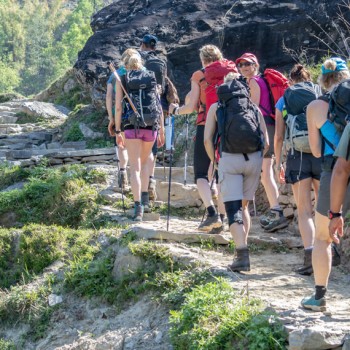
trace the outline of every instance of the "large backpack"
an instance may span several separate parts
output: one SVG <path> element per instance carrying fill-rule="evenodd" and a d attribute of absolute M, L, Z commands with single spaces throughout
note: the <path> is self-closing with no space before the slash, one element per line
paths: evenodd
<path fill-rule="evenodd" d="M 269 90 L 271 107 L 272 113 L 270 116 L 274 119 L 275 119 L 275 106 L 279 98 L 283 96 L 285 91 L 289 86 L 290 85 L 288 79 L 281 73 L 273 69 L 265 69 L 263 74 L 262 77 L 265 81 Z"/>
<path fill-rule="evenodd" d="M 259 116 L 259 111 L 256 105 L 251 102 L 248 86 L 244 81 L 235 79 L 222 84 L 217 90 L 219 101 L 217 113 L 218 128 L 218 132 L 220 139 L 220 152 L 235 153 L 242 153 L 248 161 L 247 154 L 262 150 L 263 146 L 262 136 L 260 127 Z"/>
<path fill-rule="evenodd" d="M 205 110 L 207 112 L 212 104 L 218 102 L 217 90 L 218 86 L 222 84 L 226 75 L 231 72 L 238 73 L 238 71 L 235 62 L 225 59 L 213 62 L 207 66 L 202 70 L 204 74 L 204 78 L 206 83 L 207 84 L 205 88 L 206 102 Z M 205 121 L 206 117 L 206 113 L 204 113 L 204 118 L 202 115 L 201 120 L 197 120 L 197 123 Z"/>
<path fill-rule="evenodd" d="M 131 70 L 126 73 L 125 78 L 125 86 L 131 100 L 137 109 L 138 114 L 131 110 L 125 123 L 125 125 L 132 125 L 136 128 L 143 128 L 152 126 L 152 129 L 157 129 L 161 118 L 162 111 L 156 87 L 158 86 L 153 72 L 146 70 Z"/>
<path fill-rule="evenodd" d="M 291 153 L 294 154 L 294 150 L 302 152 L 311 153 L 311 149 L 309 144 L 307 123 L 306 116 L 306 108 L 308 104 L 319 97 L 322 93 L 321 88 L 311 82 L 301 82 L 303 83 L 298 83 L 290 87 L 285 91 L 284 95 L 285 107 L 287 114 L 284 118 L 287 125 L 287 129 L 285 135 L 285 142 L 287 149 L 291 149 Z"/>
<path fill-rule="evenodd" d="M 350 120 L 350 78 L 340 83 L 334 88 L 329 97 L 329 109 L 328 118 L 334 125 L 340 134 L 342 133 L 345 127 Z"/>
<path fill-rule="evenodd" d="M 153 51 L 141 51 L 140 53 L 142 58 L 144 61 L 144 66 L 149 70 L 153 72 L 154 72 L 157 83 L 157 84 L 161 85 L 162 90 L 162 94 L 165 91 L 166 83 L 165 77 L 167 76 L 167 66 L 165 61 L 158 57 L 156 53 Z"/>

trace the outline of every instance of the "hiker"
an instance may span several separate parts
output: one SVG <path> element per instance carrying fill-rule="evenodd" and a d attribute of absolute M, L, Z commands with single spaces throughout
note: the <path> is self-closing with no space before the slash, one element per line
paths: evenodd
<path fill-rule="evenodd" d="M 262 216 L 260 219 L 260 223 L 266 232 L 273 232 L 288 226 L 288 220 L 284 217 L 282 209 L 278 201 L 278 197 L 279 195 L 277 185 L 274 176 L 273 165 L 274 145 L 273 141 L 275 132 L 275 121 L 271 116 L 273 110 L 273 106 L 271 106 L 269 89 L 265 80 L 259 73 L 259 64 L 255 55 L 251 53 L 244 53 L 242 56 L 235 60 L 241 74 L 247 79 L 250 89 L 251 99 L 260 109 L 264 117 L 266 126 L 270 141 L 270 147 L 267 153 L 265 153 L 263 163 L 261 177 L 261 181 L 264 187 L 270 206 L 270 210 L 267 216 Z"/>
<path fill-rule="evenodd" d="M 321 158 L 316 158 L 311 152 L 308 138 L 306 116 L 305 112 L 308 104 L 322 94 L 320 86 L 311 82 L 311 75 L 307 69 L 301 64 L 295 64 L 290 73 L 290 80 L 292 85 L 278 101 L 276 105 L 276 126 L 274 142 L 274 147 L 276 159 L 277 175 L 281 183 L 285 182 L 291 184 L 293 194 L 296 204 L 298 216 L 298 226 L 302 238 L 304 249 L 304 263 L 302 267 L 297 269 L 296 272 L 302 275 L 311 275 L 313 271 L 312 268 L 312 253 L 315 231 L 315 226 L 313 220 L 313 208 L 311 194 L 313 188 L 316 204 L 321 170 Z M 282 150 L 284 139 L 288 149 L 288 153 L 286 159 L 286 170 L 282 164 Z"/>
<path fill-rule="evenodd" d="M 144 206 L 149 206 L 149 196 L 148 192 L 149 180 L 149 176 L 151 172 L 150 162 L 147 160 L 150 156 L 154 142 L 158 140 L 159 147 L 164 144 L 164 122 L 158 95 L 157 94 L 157 83 L 154 73 L 145 69 L 142 63 L 141 55 L 137 52 L 127 50 L 122 61 L 123 64 L 126 69 L 126 74 L 121 78 L 121 82 L 128 93 L 131 100 L 137 109 L 137 113 L 135 112 L 129 113 L 129 118 L 125 121 L 124 132 L 124 137 L 121 131 L 122 101 L 124 94 L 121 84 L 117 81 L 116 90 L 116 105 L 115 126 L 118 145 L 125 145 L 129 155 L 130 171 L 130 182 L 134 200 L 134 221 L 142 221 L 144 209 Z"/>
<path fill-rule="evenodd" d="M 224 59 L 220 50 L 215 45 L 205 45 L 200 50 L 200 58 L 203 68 L 194 72 L 191 78 L 191 88 L 188 103 L 180 107 L 176 104 L 170 104 L 168 113 L 177 115 L 190 114 L 195 111 L 198 111 L 194 150 L 194 175 L 199 194 L 207 210 L 207 217 L 198 227 L 199 230 L 214 233 L 220 232 L 223 228 L 222 224 L 225 216 L 225 209 L 220 196 L 218 200 L 218 213 L 214 204 L 208 177 L 208 170 L 210 166 L 210 160 L 205 150 L 204 143 L 204 132 L 206 117 L 210 104 L 217 101 L 216 90 L 216 85 L 221 84 L 225 75 L 232 71 L 238 72 L 234 62 Z"/>
<path fill-rule="evenodd" d="M 149 70 L 154 72 L 159 89 L 160 99 L 163 111 L 163 117 L 166 117 L 168 111 L 169 103 L 179 103 L 178 95 L 175 87 L 167 75 L 167 69 L 166 62 L 157 56 L 156 50 L 158 39 L 155 35 L 147 34 L 143 37 L 140 49 L 141 58 L 143 58 L 145 67 Z M 158 149 L 157 142 L 155 142 L 153 146 L 151 156 L 149 160 L 151 169 L 148 191 L 150 200 L 156 200 L 156 181 L 154 177 L 154 174 Z"/>
<path fill-rule="evenodd" d="M 106 103 L 106 107 L 108 115 L 109 124 L 108 125 L 108 129 L 110 136 L 115 136 L 114 130 L 115 126 L 115 106 L 114 99 L 116 91 L 116 77 L 114 73 L 112 73 L 109 78 L 107 82 Z M 128 161 L 128 156 L 126 148 L 121 146 L 117 149 L 120 168 L 120 171 L 118 175 L 118 183 L 119 187 L 125 189 L 126 186 L 128 186 L 128 181 L 126 168 Z M 119 76 L 123 76 L 126 71 L 124 67 L 120 66 L 117 72 Z M 124 132 L 123 125 L 121 125 L 121 131 Z"/>
<path fill-rule="evenodd" d="M 350 167 L 350 124 L 348 124 L 344 130 L 337 148 L 333 155 L 337 158 L 332 174 L 330 193 L 330 210 L 333 214 L 332 218 L 329 222 L 329 233 L 331 240 L 337 244 L 340 243 L 339 239 L 344 235 L 344 217 L 349 208 L 348 204 L 344 205 L 349 201 L 349 189 Z M 338 215 L 334 215 L 335 213 L 339 213 Z"/>
<path fill-rule="evenodd" d="M 204 140 L 206 150 L 211 161 L 216 164 L 216 159 L 213 138 L 217 128 L 220 138 L 220 158 L 218 166 L 220 190 L 225 206 L 229 227 L 236 249 L 236 256 L 232 264 L 227 267 L 232 271 L 250 271 L 250 264 L 247 240 L 251 224 L 251 220 L 248 206 L 249 201 L 253 200 L 260 180 L 260 176 L 263 160 L 263 153 L 268 151 L 269 145 L 268 135 L 263 116 L 255 104 L 251 101 L 248 86 L 238 73 L 229 73 L 225 78 L 225 83 L 219 87 L 217 91 L 219 102 L 212 105 L 209 110 L 205 127 Z"/>
<path fill-rule="evenodd" d="M 332 263 L 337 257 L 337 250 L 333 250 L 334 255 L 332 259 L 331 238 L 328 230 L 329 220 L 334 220 L 334 217 L 339 216 L 339 211 L 335 212 L 329 211 L 330 207 L 330 185 L 333 167 L 335 160 L 333 156 L 335 148 L 339 143 L 341 135 L 336 124 L 329 119 L 330 103 L 332 99 L 332 91 L 337 88 L 337 84 L 346 79 L 350 79 L 350 74 L 345 61 L 340 58 L 329 58 L 322 64 L 319 85 L 329 93 L 312 102 L 307 106 L 307 119 L 310 145 L 313 156 L 322 158 L 322 169 L 317 203 L 315 217 L 315 236 L 314 247 L 312 253 L 312 261 L 315 283 L 315 293 L 310 297 L 304 298 L 301 303 L 304 308 L 310 309 L 316 311 L 322 311 L 326 309 L 326 301 L 325 297 Z M 344 214 L 349 208 L 350 193 L 348 190 L 346 198 L 347 199 L 343 206 Z"/>

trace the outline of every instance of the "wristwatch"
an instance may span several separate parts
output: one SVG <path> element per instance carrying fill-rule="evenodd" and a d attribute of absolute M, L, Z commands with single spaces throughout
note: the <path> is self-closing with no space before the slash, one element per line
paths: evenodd
<path fill-rule="evenodd" d="M 121 132 L 121 130 L 116 130 L 115 132 L 116 134 L 120 134 Z"/>
<path fill-rule="evenodd" d="M 342 212 L 337 212 L 339 213 L 332 212 L 330 209 L 328 212 L 328 217 L 331 221 L 333 218 L 337 218 L 342 216 Z"/>

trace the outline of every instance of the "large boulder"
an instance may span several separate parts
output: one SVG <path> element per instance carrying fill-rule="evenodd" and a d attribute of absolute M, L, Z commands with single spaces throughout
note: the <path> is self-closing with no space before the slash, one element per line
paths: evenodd
<path fill-rule="evenodd" d="M 282 2 L 275 0 L 216 1 L 204 0 L 193 1 L 183 0 L 134 0 L 130 1 L 117 1 L 101 10 L 93 16 L 91 24 L 94 34 L 89 38 L 74 67 L 77 78 L 91 94 L 93 100 L 96 105 L 102 106 L 107 78 L 110 73 L 107 67 L 107 61 L 118 60 L 125 49 L 131 47 L 139 47 L 144 34 L 151 32 L 160 38 L 159 52 L 167 58 L 169 72 L 183 98 L 190 87 L 189 80 L 193 71 L 201 67 L 197 50 L 202 46 L 211 43 L 220 47 L 228 58 L 233 59 L 247 51 L 256 53 L 263 68 L 269 66 L 285 70 L 295 62 L 289 53 L 283 47 L 293 49 L 295 53 L 309 52 L 312 57 L 307 57 L 308 61 L 322 57 L 328 49 L 320 40 L 314 38 L 314 34 L 324 39 L 328 31 L 337 44 L 341 45 L 338 32 L 331 27 L 331 18 L 336 16 L 340 1 L 330 0 L 298 0 L 291 2 Z"/>

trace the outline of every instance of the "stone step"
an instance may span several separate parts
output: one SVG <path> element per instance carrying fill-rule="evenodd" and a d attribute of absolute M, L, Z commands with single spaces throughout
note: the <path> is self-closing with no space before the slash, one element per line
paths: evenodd
<path fill-rule="evenodd" d="M 46 127 L 30 123 L 26 124 L 20 124 L 22 125 L 17 124 L 10 123 L 6 124 L 0 124 L 0 135 L 9 135 L 25 133 L 25 132 L 42 131 L 46 130 Z"/>
<path fill-rule="evenodd" d="M 16 116 L 17 112 L 11 110 L 7 111 L 1 111 L 1 108 L 0 110 L 0 116 Z"/>
<path fill-rule="evenodd" d="M 18 117 L 13 116 L 9 116 L 2 114 L 0 116 L 0 124 L 12 124 L 17 122 L 18 118 Z"/>
<path fill-rule="evenodd" d="M 7 159 L 11 160 L 24 159 L 29 159 L 34 156 L 46 156 L 48 155 L 60 153 L 61 149 L 54 149 L 50 150 L 46 149 L 28 149 L 24 150 L 17 150 L 7 151 L 6 154 Z M 74 149 L 65 149 L 65 151 L 69 150 L 70 151 L 74 151 Z"/>

